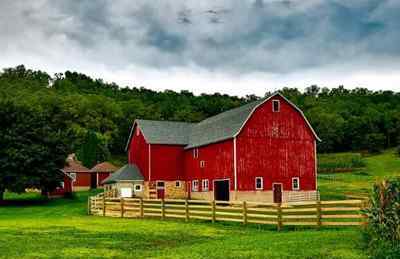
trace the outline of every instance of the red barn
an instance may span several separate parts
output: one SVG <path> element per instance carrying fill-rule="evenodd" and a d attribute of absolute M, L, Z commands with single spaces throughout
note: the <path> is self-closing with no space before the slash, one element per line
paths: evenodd
<path fill-rule="evenodd" d="M 114 165 L 109 162 L 103 162 L 96 165 L 90 170 L 91 172 L 91 188 L 94 188 L 103 187 L 103 186 L 102 182 L 114 172 L 118 170 L 118 168 Z"/>
<path fill-rule="evenodd" d="M 196 123 L 190 123 L 163 121 L 136 120 L 133 124 L 127 145 L 128 161 L 139 169 L 144 179 L 143 196 L 151 198 L 182 198 L 186 197 L 194 199 L 241 200 L 275 202 L 302 200 L 313 200 L 317 198 L 316 142 L 320 140 L 301 110 L 283 96 L 278 93 L 271 96 L 225 112 Z"/>

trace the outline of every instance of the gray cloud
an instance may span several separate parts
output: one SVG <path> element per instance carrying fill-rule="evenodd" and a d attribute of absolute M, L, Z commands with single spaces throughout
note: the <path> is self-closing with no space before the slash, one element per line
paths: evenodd
<path fill-rule="evenodd" d="M 146 1 L 66 0 L 16 1 L 6 0 L 0 2 L 0 46 L 5 55 L 12 53 L 27 53 L 34 56 L 71 63 L 78 58 L 89 62 L 100 63 L 111 69 L 120 69 L 133 64 L 157 69 L 196 66 L 206 70 L 227 73 L 244 73 L 261 72 L 286 74 L 304 69 L 328 66 L 339 66 L 344 63 L 358 67 L 372 67 L 371 60 L 384 64 L 387 59 L 396 64 L 400 57 L 400 32 L 397 28 L 400 24 L 400 2 L 395 0 L 356 0 L 352 1 L 338 0 L 279 1 L 275 0 L 235 1 L 222 0 L 218 1 Z"/>

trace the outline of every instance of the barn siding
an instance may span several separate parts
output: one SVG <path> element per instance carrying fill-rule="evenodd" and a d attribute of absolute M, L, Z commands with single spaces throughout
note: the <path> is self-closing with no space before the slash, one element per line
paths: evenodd
<path fill-rule="evenodd" d="M 89 172 L 77 172 L 76 175 L 76 179 L 73 183 L 74 186 L 79 187 L 90 187 L 91 181 L 91 173 Z"/>
<path fill-rule="evenodd" d="M 193 158 L 193 149 L 186 150 L 185 155 L 185 167 L 186 179 L 189 181 L 195 180 L 199 180 L 199 191 L 201 191 L 201 180 L 205 179 L 209 179 L 209 190 L 213 190 L 213 179 L 230 179 L 230 184 L 232 191 L 233 189 L 233 140 L 229 139 L 221 142 L 204 146 L 198 148 L 199 152 L 198 158 Z M 200 167 L 200 161 L 205 161 L 205 167 L 203 168 Z"/>
<path fill-rule="evenodd" d="M 129 145 L 128 160 L 129 164 L 136 164 L 140 170 L 144 178 L 147 180 L 149 179 L 149 146 L 144 137 L 141 131 L 139 129 L 139 135 L 136 134 L 136 125 L 132 132 L 133 136 Z"/>
<path fill-rule="evenodd" d="M 166 181 L 179 180 L 184 180 L 183 168 L 184 170 L 184 147 L 177 145 L 165 145 L 151 144 L 151 176 L 152 180 L 162 180 Z"/>
<path fill-rule="evenodd" d="M 315 174 L 315 170 L 314 145 L 315 139 L 312 132 L 298 111 L 297 111 L 281 97 L 277 96 L 268 101 L 259 107 L 253 114 L 247 122 L 237 138 L 237 162 L 238 190 L 255 190 L 255 177 L 260 176 L 264 177 L 264 190 L 272 190 L 272 183 L 283 183 L 283 190 L 291 190 L 291 177 L 300 177 L 300 186 L 301 190 L 315 190 L 316 183 Z M 280 99 L 280 112 L 272 112 L 272 100 Z"/>

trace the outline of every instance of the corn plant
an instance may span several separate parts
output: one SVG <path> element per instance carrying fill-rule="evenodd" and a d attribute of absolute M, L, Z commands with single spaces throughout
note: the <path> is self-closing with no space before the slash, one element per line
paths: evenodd
<path fill-rule="evenodd" d="M 366 230 L 366 234 L 368 245 L 374 258 L 400 258 L 400 177 L 399 179 L 387 180 L 381 182 L 374 185 L 373 191 L 370 200 L 370 205 L 366 212 L 368 219 L 368 226 Z"/>

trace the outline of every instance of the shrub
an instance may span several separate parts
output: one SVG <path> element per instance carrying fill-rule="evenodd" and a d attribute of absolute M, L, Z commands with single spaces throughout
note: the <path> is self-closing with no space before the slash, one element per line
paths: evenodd
<path fill-rule="evenodd" d="M 400 258 L 400 178 L 396 179 L 386 180 L 375 185 L 370 200 L 370 206 L 367 210 L 368 220 L 368 225 L 365 232 L 366 242 L 367 240 L 367 246 L 373 258 Z"/>
<path fill-rule="evenodd" d="M 385 144 L 386 138 L 384 134 L 378 133 L 374 133 L 366 135 L 365 143 L 365 147 L 367 148 L 369 153 L 378 153 L 382 152 L 385 146 Z"/>

